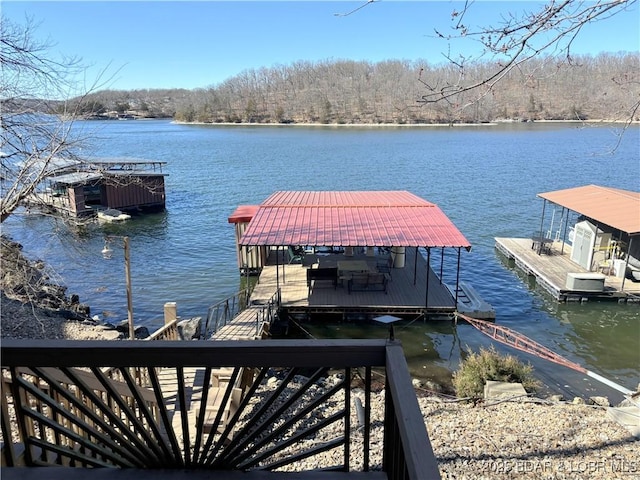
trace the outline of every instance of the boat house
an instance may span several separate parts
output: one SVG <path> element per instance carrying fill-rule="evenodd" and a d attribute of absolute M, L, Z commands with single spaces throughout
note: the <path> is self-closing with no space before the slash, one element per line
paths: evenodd
<path fill-rule="evenodd" d="M 95 216 L 102 210 L 117 210 L 123 212 L 144 212 L 165 210 L 165 191 L 164 178 L 166 174 L 162 173 L 162 167 L 166 162 L 124 159 L 102 159 L 98 160 L 69 162 L 62 168 L 57 168 L 46 178 L 46 190 L 38 193 L 34 203 L 43 204 L 64 215 L 75 217 Z"/>
<path fill-rule="evenodd" d="M 241 273 L 259 275 L 250 299 L 251 304 L 266 304 L 277 291 L 280 296 L 280 318 L 330 318 L 334 315 L 343 320 L 374 319 L 384 316 L 403 318 L 449 317 L 457 310 L 482 318 L 496 318 L 493 309 L 482 301 L 468 284 L 460 281 L 460 251 L 472 249 L 470 243 L 438 206 L 407 191 L 277 191 L 259 205 L 241 206 L 227 219 L 235 226 L 238 262 Z"/>
<path fill-rule="evenodd" d="M 595 185 L 587 185 L 579 187 L 537 194 L 543 200 L 542 215 L 538 229 L 528 238 L 496 238 L 496 248 L 517 266 L 531 276 L 558 300 L 614 299 L 621 301 L 640 301 L 640 193 L 626 190 Z M 550 206 L 554 210 L 549 214 Z"/>

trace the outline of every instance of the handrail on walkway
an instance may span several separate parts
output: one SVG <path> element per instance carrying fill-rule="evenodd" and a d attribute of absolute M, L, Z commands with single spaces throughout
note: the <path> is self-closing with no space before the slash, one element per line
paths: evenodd
<path fill-rule="evenodd" d="M 248 287 L 213 305 L 208 308 L 207 316 L 203 333 L 203 338 L 209 338 L 211 333 L 213 333 L 233 319 L 240 312 L 247 308 L 249 301 L 250 293 Z"/>
<path fill-rule="evenodd" d="M 148 337 L 143 340 L 145 341 L 170 340 L 179 340 L 178 327 L 179 319 L 174 319 L 160 328 L 154 332 Z"/>
<path fill-rule="evenodd" d="M 241 291 L 216 304 L 209 307 L 202 338 L 205 339 L 211 338 L 219 329 L 233 321 L 234 318 L 249 307 L 256 309 L 256 334 L 258 334 L 262 325 L 266 324 L 270 325 L 277 317 L 281 302 L 281 291 L 279 287 L 265 304 L 257 305 L 249 305 L 250 292 L 246 289 Z"/>
<path fill-rule="evenodd" d="M 2 478 L 18 478 L 30 469 L 12 467 L 57 467 L 42 475 L 57 479 L 77 470 L 68 468 L 108 468 L 103 478 L 120 478 L 119 471 L 136 469 L 138 479 L 189 478 L 191 472 L 208 470 L 211 478 L 225 478 L 233 471 L 244 471 L 243 478 L 267 478 L 263 474 L 283 468 L 300 472 L 296 478 L 318 478 L 317 465 L 336 472 L 362 472 L 363 477 L 379 478 L 380 468 L 389 480 L 441 478 L 418 404 L 400 342 L 380 340 L 296 340 L 189 342 L 149 342 L 4 340 L 1 346 L 2 375 L 1 418 L 3 445 Z M 207 388 L 200 388 L 196 411 L 189 406 L 185 377 L 194 370 Z M 372 382 L 372 370 L 385 372 L 385 392 L 383 412 L 374 408 L 379 394 Z M 232 410 L 225 409 L 237 389 L 237 379 L 251 372 L 242 399 Z M 142 388 L 129 373 L 133 368 L 145 370 L 150 382 Z M 384 430 L 382 452 L 377 450 L 378 440 L 371 434 L 380 424 Z M 229 375 L 227 384 L 213 385 L 213 378 L 224 369 Z M 102 374 L 104 367 L 112 367 L 121 374 L 117 381 Z M 156 371 L 171 380 L 170 399 Z M 215 419 L 208 413 L 215 396 Z M 352 407 L 362 401 L 363 416 Z"/>

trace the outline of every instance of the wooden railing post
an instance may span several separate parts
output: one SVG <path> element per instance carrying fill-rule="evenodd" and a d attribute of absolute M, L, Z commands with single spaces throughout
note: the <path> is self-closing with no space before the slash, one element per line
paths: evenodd
<path fill-rule="evenodd" d="M 164 305 L 164 324 L 166 325 L 172 322 L 177 319 L 177 302 L 166 302 Z"/>

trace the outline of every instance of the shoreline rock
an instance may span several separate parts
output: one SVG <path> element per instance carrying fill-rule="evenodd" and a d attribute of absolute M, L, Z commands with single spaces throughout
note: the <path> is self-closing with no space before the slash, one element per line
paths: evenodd
<path fill-rule="evenodd" d="M 64 312 L 46 309 L 8 298 L 4 292 L 0 292 L 0 338 L 5 339 L 60 339 L 75 340 L 110 340 L 122 338 L 122 334 L 108 327 L 86 319 L 82 320 L 67 317 Z"/>
<path fill-rule="evenodd" d="M 46 271 L 46 264 L 41 260 L 30 261 L 22 252 L 22 246 L 3 235 L 0 238 L 0 257 L 2 261 L 2 270 L 0 278 L 0 289 L 8 298 L 32 305 L 46 310 L 57 311 L 68 318 L 83 320 L 90 316 L 90 306 L 80 303 L 79 296 L 74 294 L 67 296 L 67 287 L 54 283 Z"/>
<path fill-rule="evenodd" d="M 66 287 L 54 283 L 46 271 L 46 263 L 40 260 L 31 261 L 23 254 L 21 245 L 2 235 L 0 239 L 0 256 L 2 263 L 2 269 L 0 277 L 0 338 L 25 339 L 64 339 L 85 340 L 114 339 L 114 335 L 108 332 L 109 329 L 90 317 L 90 306 L 81 303 L 78 295 L 67 296 Z"/>

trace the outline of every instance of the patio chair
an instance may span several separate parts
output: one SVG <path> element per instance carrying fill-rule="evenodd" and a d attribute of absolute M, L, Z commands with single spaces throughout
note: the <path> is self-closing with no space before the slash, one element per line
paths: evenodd
<path fill-rule="evenodd" d="M 292 246 L 288 246 L 287 253 L 287 259 L 289 264 L 300 264 L 302 263 L 304 258 L 304 254 L 296 253 L 293 248 Z"/>

